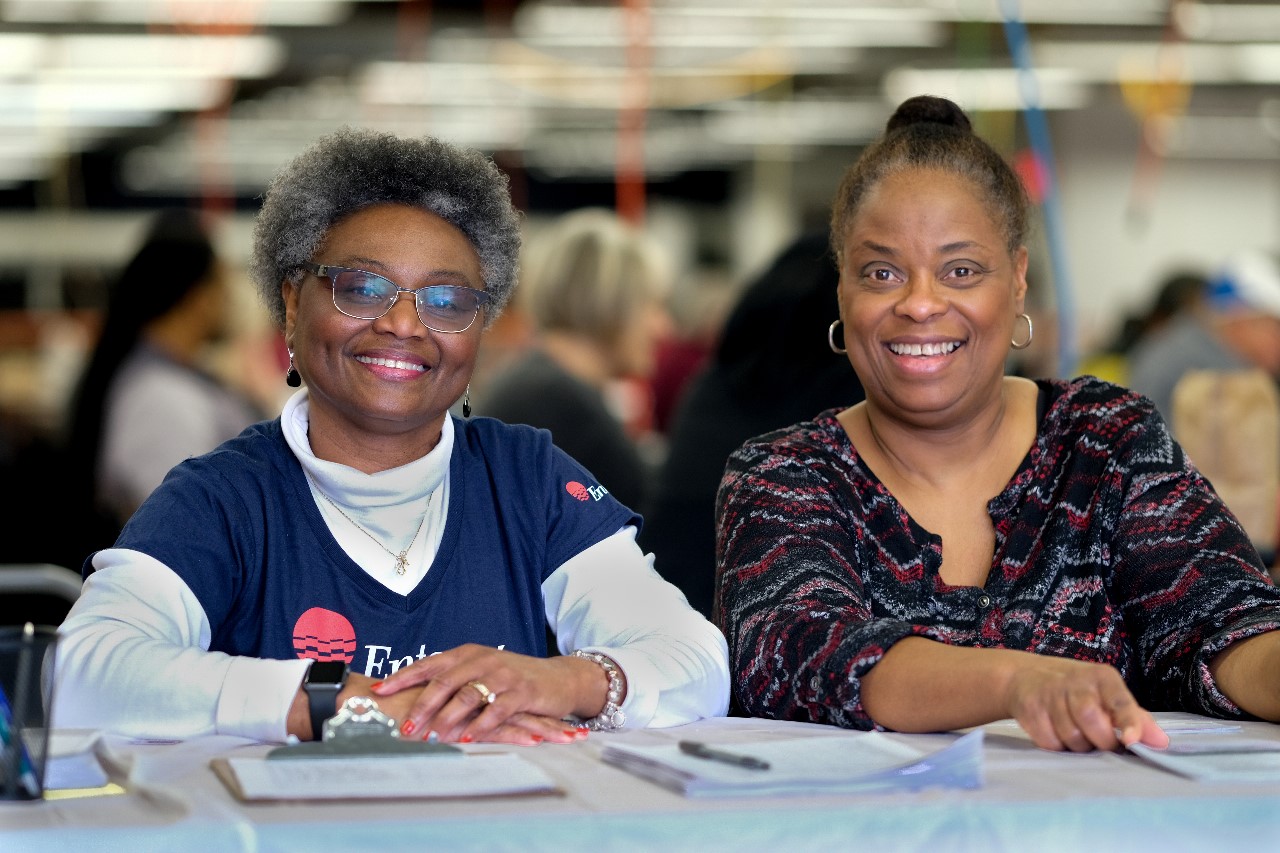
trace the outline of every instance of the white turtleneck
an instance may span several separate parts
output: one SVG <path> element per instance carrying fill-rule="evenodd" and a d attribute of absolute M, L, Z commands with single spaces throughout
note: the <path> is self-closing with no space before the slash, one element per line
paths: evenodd
<path fill-rule="evenodd" d="M 61 627 L 54 700 L 56 724 L 61 727 L 96 727 L 128 735 L 178 737 L 226 733 L 270 742 L 285 740 L 287 714 L 310 662 L 236 657 L 208 650 L 212 633 L 206 614 L 192 591 L 171 569 L 148 555 L 126 549 L 109 549 L 97 553 L 80 598 Z M 580 648 L 608 653 L 625 672 L 629 689 L 623 707 L 629 727 L 668 726 L 725 713 L 728 699 L 727 650 L 723 634 L 689 606 L 679 590 L 661 578 L 635 541 L 636 528 L 629 526 L 562 563 L 542 584 L 546 615 L 563 653 Z M 440 443 L 424 457 L 402 467 L 371 475 L 314 457 L 307 437 L 308 403 L 305 388 L 291 398 L 281 415 L 284 436 L 307 474 L 316 503 L 340 546 L 375 579 L 402 595 L 415 587 L 429 569 L 444 532 L 449 494 L 449 463 L 454 437 L 452 420 L 446 417 Z M 396 575 L 394 554 L 408 547 L 406 574 Z"/>
<path fill-rule="evenodd" d="M 321 460 L 313 454 L 308 438 L 309 406 L 305 388 L 291 397 L 280 415 L 284 436 L 307 476 L 312 494 L 331 531 L 343 550 L 374 579 L 403 596 L 412 591 L 426 574 L 442 540 L 449 502 L 449 470 L 455 430 L 451 417 L 444 418 L 440 440 L 429 454 L 404 466 L 369 475 L 338 463 Z M 395 573 L 395 555 L 407 548 L 408 567 L 404 575 Z"/>

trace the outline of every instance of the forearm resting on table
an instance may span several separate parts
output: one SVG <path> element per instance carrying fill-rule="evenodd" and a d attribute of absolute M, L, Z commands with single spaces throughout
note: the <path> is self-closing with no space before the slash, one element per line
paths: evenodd
<path fill-rule="evenodd" d="M 1008 717 L 1005 698 L 1019 656 L 1027 653 L 1008 650 L 955 647 L 920 637 L 907 637 L 894 644 L 882 658 L 861 680 L 861 695 L 863 707 L 876 723 L 892 730 L 904 732 L 938 732 L 979 725 Z"/>
<path fill-rule="evenodd" d="M 1217 655 L 1210 663 L 1209 668 L 1219 689 L 1234 703 L 1249 714 L 1265 720 L 1280 722 L 1280 631 L 1271 631 L 1233 644 Z"/>
<path fill-rule="evenodd" d="M 953 647 L 918 637 L 908 637 L 896 643 L 862 679 L 864 707 L 877 723 L 902 731 L 936 731 L 974 726 L 1004 718 L 1014 718 L 1037 746 L 1052 750 L 1112 749 L 1137 742 L 1158 748 L 1168 745 L 1168 737 L 1134 698 L 1117 669 L 1103 664 L 1013 650 Z"/>

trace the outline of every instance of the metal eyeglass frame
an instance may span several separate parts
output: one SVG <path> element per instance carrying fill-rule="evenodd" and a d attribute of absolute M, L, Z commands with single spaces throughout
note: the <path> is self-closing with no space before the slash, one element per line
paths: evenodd
<path fill-rule="evenodd" d="M 485 291 L 458 285 L 439 284 L 425 286 L 417 289 L 405 288 L 382 275 L 358 268 L 310 263 L 304 263 L 302 268 L 319 278 L 326 279 L 329 283 L 334 306 L 341 313 L 351 318 L 372 321 L 387 315 L 398 301 L 400 292 L 413 294 L 415 313 L 426 328 L 439 333 L 454 334 L 465 332 L 473 325 L 480 312 L 491 300 L 490 295 Z M 343 272 L 353 272 L 384 281 L 395 288 L 394 297 L 387 301 L 381 312 L 372 317 L 361 317 L 343 309 L 338 303 L 336 290 L 334 286 L 334 275 Z M 446 288 L 450 290 L 466 290 L 478 300 L 472 318 L 462 329 L 437 329 L 424 316 L 421 301 L 423 294 L 440 288 Z M 433 321 L 439 320 L 433 317 Z"/>

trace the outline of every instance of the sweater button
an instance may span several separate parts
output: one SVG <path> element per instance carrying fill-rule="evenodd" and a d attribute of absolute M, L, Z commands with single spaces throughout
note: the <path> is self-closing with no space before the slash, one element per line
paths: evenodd
<path fill-rule="evenodd" d="M 988 608 L 991 604 L 991 599 L 989 595 L 984 594 L 979 597 L 978 601 L 978 605 L 982 608 Z"/>

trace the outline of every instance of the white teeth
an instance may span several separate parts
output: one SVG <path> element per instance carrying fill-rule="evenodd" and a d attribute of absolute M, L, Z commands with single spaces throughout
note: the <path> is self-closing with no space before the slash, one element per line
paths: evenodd
<path fill-rule="evenodd" d="M 370 364 L 398 369 L 411 370 L 421 372 L 425 371 L 425 366 L 417 363 L 392 359 L 357 356 L 356 360 L 362 363 Z"/>
<path fill-rule="evenodd" d="M 889 349 L 897 355 L 918 356 L 932 356 L 949 354 L 960 346 L 960 342 L 953 341 L 944 343 L 904 344 L 890 344 Z"/>

